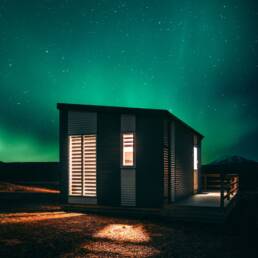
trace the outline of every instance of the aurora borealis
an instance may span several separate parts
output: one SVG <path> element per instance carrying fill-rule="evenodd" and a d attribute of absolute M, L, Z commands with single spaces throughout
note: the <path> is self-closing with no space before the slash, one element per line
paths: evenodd
<path fill-rule="evenodd" d="M 247 158 L 258 160 L 258 88 L 258 4 L 254 1 L 233 0 L 229 1 L 185 1 L 160 0 L 140 1 L 130 0 L 126 1 L 98 0 L 85 1 L 37 0 L 0 0 L 0 161 L 58 161 L 58 112 L 56 108 L 56 102 L 155 108 L 167 109 L 206 136 L 203 142 L 203 163 L 211 161 L 225 155 L 241 155 Z"/>

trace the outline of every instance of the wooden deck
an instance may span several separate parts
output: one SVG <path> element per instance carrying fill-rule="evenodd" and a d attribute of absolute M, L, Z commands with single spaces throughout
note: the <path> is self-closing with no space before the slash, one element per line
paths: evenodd
<path fill-rule="evenodd" d="M 195 194 L 174 203 L 169 204 L 165 205 L 161 212 L 161 214 L 165 217 L 171 218 L 173 220 L 193 221 L 204 222 L 221 223 L 225 222 L 228 216 L 232 210 L 236 203 L 237 199 L 237 194 L 232 195 L 230 199 L 225 199 L 223 208 L 221 205 L 221 192 L 204 192 L 199 194 Z"/>
<path fill-rule="evenodd" d="M 206 207 L 220 207 L 220 192 L 202 192 L 204 193 L 195 194 L 188 197 L 182 200 L 175 203 L 175 205 L 184 206 Z M 224 204 L 225 208 L 230 202 L 230 200 L 225 200 Z"/>
<path fill-rule="evenodd" d="M 166 204 L 161 208 L 148 208 L 126 207 L 114 207 L 99 205 L 90 205 L 82 204 L 84 205 L 74 204 L 67 204 L 63 206 L 64 210 L 74 211 L 79 212 L 88 212 L 102 214 L 116 215 L 120 215 L 130 217 L 130 216 L 140 218 L 140 217 L 145 218 L 154 217 L 164 219 L 166 220 L 208 222 L 215 223 L 220 223 L 224 222 L 232 209 L 234 205 L 230 205 L 235 203 L 236 198 L 232 198 L 230 201 L 226 200 L 223 208 L 220 207 L 220 193 L 216 192 L 210 192 L 206 193 L 197 194 L 193 195 L 175 203 Z"/>
<path fill-rule="evenodd" d="M 117 215 L 132 216 L 139 218 L 140 217 L 158 217 L 165 220 L 170 220 L 191 221 L 202 222 L 221 223 L 225 221 L 236 203 L 238 195 L 238 187 L 239 183 L 238 176 L 231 174 L 226 175 L 222 174 L 210 174 L 205 176 L 205 191 L 201 193 L 191 195 L 181 200 L 171 203 L 164 203 L 161 208 L 144 208 L 120 206 L 114 207 L 99 205 L 93 205 L 85 204 L 81 205 L 75 204 L 66 204 L 63 208 L 70 211 L 90 212 L 97 213 Z"/>

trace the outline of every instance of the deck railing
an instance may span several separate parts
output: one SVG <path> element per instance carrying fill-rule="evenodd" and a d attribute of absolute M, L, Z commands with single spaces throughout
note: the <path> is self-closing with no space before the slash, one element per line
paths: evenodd
<path fill-rule="evenodd" d="M 239 176 L 236 174 L 213 173 L 212 173 L 207 174 L 203 175 L 203 190 L 206 191 L 219 191 L 220 193 L 220 207 L 223 208 L 225 207 L 225 200 L 226 200 L 230 201 L 237 193 L 239 189 Z"/>

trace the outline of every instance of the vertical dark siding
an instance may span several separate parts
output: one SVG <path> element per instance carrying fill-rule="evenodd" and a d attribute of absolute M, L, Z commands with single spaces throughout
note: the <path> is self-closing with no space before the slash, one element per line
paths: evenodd
<path fill-rule="evenodd" d="M 139 207 L 159 207 L 162 205 L 163 197 L 163 139 L 163 118 L 160 116 L 151 116 L 147 114 L 141 115 L 138 114 L 136 118 L 137 121 L 136 126 L 136 151 L 137 155 L 136 160 L 136 205 Z"/>
<path fill-rule="evenodd" d="M 168 121 L 166 118 L 164 121 L 164 128 L 163 140 L 164 138 L 163 147 L 163 185 L 163 196 L 166 202 L 167 200 L 168 202 L 169 192 L 169 140 Z"/>
<path fill-rule="evenodd" d="M 164 174 L 163 179 L 163 183 L 164 189 L 163 193 L 164 193 L 163 195 L 165 200 L 168 200 L 168 193 L 169 189 L 168 188 L 169 184 L 168 179 L 169 181 L 169 168 L 168 159 L 169 155 L 168 152 L 168 148 L 169 147 L 165 146 L 163 148 L 163 159 L 164 165 L 163 169 L 164 171 L 163 176 Z"/>
<path fill-rule="evenodd" d="M 77 135 L 92 134 L 90 133 L 95 134 L 97 130 L 97 113 L 95 112 L 88 112 L 84 111 L 84 112 L 73 111 L 69 111 L 68 114 L 68 134 L 71 135 Z"/>
<path fill-rule="evenodd" d="M 180 123 L 175 123 L 175 157 L 176 161 L 175 164 L 176 168 L 175 175 L 175 190 L 176 200 L 178 200 L 189 195 L 193 194 L 193 133 L 189 129 L 184 127 Z"/>
<path fill-rule="evenodd" d="M 68 198 L 68 177 L 69 179 L 68 170 L 68 114 L 66 110 L 60 110 L 59 115 L 59 152 L 60 158 L 59 156 L 60 162 L 60 173 L 61 199 L 63 202 L 67 202 Z"/>
<path fill-rule="evenodd" d="M 201 139 L 202 138 L 198 137 L 198 170 L 199 176 L 198 180 L 199 178 L 198 192 L 201 192 L 202 190 L 202 169 L 201 171 L 202 163 L 202 146 Z"/>
<path fill-rule="evenodd" d="M 169 155 L 170 181 L 170 200 L 171 202 L 175 202 L 175 187 L 176 183 L 175 178 L 176 178 L 175 159 L 175 123 L 174 121 L 170 121 L 169 128 Z"/>
<path fill-rule="evenodd" d="M 121 205 L 124 206 L 136 206 L 136 174 L 137 172 L 135 168 L 135 159 L 137 154 L 135 150 L 134 153 L 134 167 L 122 167 L 122 150 L 123 146 L 122 139 L 121 137 L 121 172 L 120 170 L 121 176 L 120 175 L 121 181 Z M 135 115 L 130 114 L 121 114 L 121 134 L 126 133 L 134 133 L 134 137 L 135 139 L 136 119 Z"/>
<path fill-rule="evenodd" d="M 98 113 L 97 153 L 97 190 L 98 204 L 116 206 L 120 206 L 120 115 L 115 113 L 108 113 L 104 112 L 102 113 Z"/>

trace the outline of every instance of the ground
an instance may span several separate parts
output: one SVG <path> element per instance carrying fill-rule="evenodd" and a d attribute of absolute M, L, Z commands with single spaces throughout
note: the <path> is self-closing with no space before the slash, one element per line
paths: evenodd
<path fill-rule="evenodd" d="M 49 187 L 38 186 L 34 186 L 18 184 L 16 183 L 17 184 L 6 182 L 0 181 L 0 193 L 3 192 L 27 192 L 34 193 L 32 192 L 45 193 L 59 193 L 59 190 L 54 189 L 50 189 Z"/>
<path fill-rule="evenodd" d="M 242 257 L 242 249 L 241 236 L 234 234 L 222 226 L 205 224 L 187 223 L 167 223 L 160 221 L 132 219 L 97 215 L 84 213 L 66 212 L 60 210 L 58 211 L 41 211 L 9 213 L 0 213 L 0 257 L 101 257 L 178 257 L 182 258 L 187 257 Z"/>
<path fill-rule="evenodd" d="M 66 258 L 71 257 L 161 257 L 184 258 L 215 258 L 219 257 L 228 258 L 249 258 L 258 257 L 258 251 L 256 237 L 258 230 L 258 193 L 246 194 L 241 200 L 226 224 L 214 224 L 187 222 L 170 222 L 159 219 L 149 218 L 144 219 L 123 217 L 113 214 L 112 216 L 91 214 L 86 212 L 81 213 L 64 210 L 56 200 L 49 197 L 50 192 L 42 193 L 47 196 L 44 204 L 37 202 L 39 195 L 35 195 L 34 199 L 29 198 L 25 201 L 25 195 L 21 191 L 19 199 L 6 200 L 12 195 L 1 194 L 5 199 L 0 200 L 0 258 L 21 257 L 27 258 L 34 257 L 40 258 L 55 257 Z M 4 192 L 7 188 L 17 196 L 17 185 L 1 185 Z"/>

